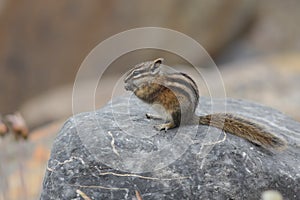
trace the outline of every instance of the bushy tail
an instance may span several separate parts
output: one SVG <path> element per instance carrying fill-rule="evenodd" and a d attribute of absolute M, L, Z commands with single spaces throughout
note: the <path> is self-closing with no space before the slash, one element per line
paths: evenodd
<path fill-rule="evenodd" d="M 286 146 L 286 140 L 281 139 L 267 131 L 265 127 L 254 122 L 228 113 L 217 113 L 215 114 L 207 115 L 199 117 L 199 124 L 204 125 L 212 126 L 220 129 L 232 134 L 248 140 L 265 148 L 270 148 L 278 150 L 283 150 Z"/>

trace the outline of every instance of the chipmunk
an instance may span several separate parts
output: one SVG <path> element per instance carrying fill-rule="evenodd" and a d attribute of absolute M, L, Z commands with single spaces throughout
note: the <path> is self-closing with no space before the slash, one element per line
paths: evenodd
<path fill-rule="evenodd" d="M 179 126 L 180 123 L 187 124 L 196 124 L 212 126 L 232 134 L 248 140 L 267 149 L 270 148 L 279 150 L 284 148 L 287 142 L 266 131 L 265 127 L 259 124 L 241 117 L 228 113 L 218 113 L 202 116 L 197 116 L 195 112 L 199 99 L 199 93 L 197 85 L 191 77 L 183 73 L 166 73 L 161 70 L 162 58 L 159 58 L 153 61 L 144 62 L 137 65 L 126 74 L 124 81 L 126 90 L 132 91 L 138 98 L 147 103 L 153 105 L 159 104 L 158 105 L 164 108 L 166 123 L 154 126 L 158 130 L 168 130 Z M 156 117 L 150 114 L 146 114 L 147 118 L 154 118 Z"/>

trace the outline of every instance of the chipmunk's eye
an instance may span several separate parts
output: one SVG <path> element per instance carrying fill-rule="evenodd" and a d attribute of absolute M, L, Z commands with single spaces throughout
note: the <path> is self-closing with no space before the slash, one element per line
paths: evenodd
<path fill-rule="evenodd" d="M 150 71 L 151 69 L 151 73 L 154 73 L 158 70 L 155 68 L 151 68 Z"/>
<path fill-rule="evenodd" d="M 135 76 L 139 74 L 139 72 L 137 71 L 133 71 L 133 76 Z"/>

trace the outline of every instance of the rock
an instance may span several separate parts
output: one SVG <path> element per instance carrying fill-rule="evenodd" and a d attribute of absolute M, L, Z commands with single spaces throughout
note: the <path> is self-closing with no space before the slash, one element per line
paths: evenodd
<path fill-rule="evenodd" d="M 298 26 L 298 19 L 300 19 L 300 13 L 298 8 L 300 7 L 300 1 L 290 0 L 285 1 L 275 0 L 268 0 L 264 1 L 259 1 L 256 7 L 256 16 L 250 28 L 241 37 L 234 41 L 229 45 L 226 46 L 226 50 L 222 51 L 220 56 L 218 56 L 218 62 L 226 62 L 234 60 L 243 60 L 249 58 L 255 59 L 278 54 L 287 53 L 292 51 L 299 52 L 300 48 L 300 37 L 298 37 L 300 33 L 300 26 Z"/>
<path fill-rule="evenodd" d="M 295 52 L 291 52 L 285 54 L 275 55 L 261 59 L 245 60 L 230 63 L 225 66 L 222 66 L 221 72 L 225 85 L 227 95 L 233 98 L 241 98 L 253 100 L 278 109 L 297 120 L 300 121 L 300 113 L 296 110 L 300 109 L 299 103 L 300 99 L 299 87 L 300 83 L 300 60 L 299 58 L 300 54 Z"/>
<path fill-rule="evenodd" d="M 153 125 L 160 122 L 146 119 L 144 114 L 153 110 L 134 96 L 125 96 L 111 102 L 100 110 L 79 114 L 71 118 L 65 123 L 54 142 L 43 184 L 41 199 L 79 199 L 83 198 L 98 199 L 133 199 L 140 195 L 144 199 L 259 199 L 263 191 L 272 189 L 281 193 L 284 199 L 299 199 L 300 175 L 299 159 L 300 123 L 292 120 L 276 110 L 253 103 L 239 100 L 213 100 L 206 98 L 202 98 L 197 111 L 200 114 L 221 111 L 225 102 L 228 111 L 256 120 L 267 125 L 273 133 L 287 140 L 289 144 L 287 150 L 280 152 L 274 152 L 263 149 L 238 137 L 223 133 L 217 129 L 204 126 L 183 126 L 178 129 L 169 130 L 167 133 L 154 131 Z"/>
<path fill-rule="evenodd" d="M 300 39 L 298 36 L 300 33 L 300 28 L 297 24 L 300 17 L 300 14 L 298 9 L 300 5 L 300 1 L 289 0 L 284 2 L 279 0 L 268 0 L 266 1 L 260 1 L 257 7 L 257 15 L 256 22 L 251 29 L 245 37 L 245 43 L 247 43 L 248 47 L 254 50 L 257 50 L 258 55 L 262 55 L 264 54 L 271 55 L 274 53 L 282 53 L 288 51 L 300 51 Z"/>
<path fill-rule="evenodd" d="M 70 84 L 61 86 L 43 93 L 37 96 L 22 104 L 20 111 L 26 120 L 26 122 L 30 128 L 40 127 L 41 125 L 56 121 L 66 120 L 72 113 L 72 93 L 74 84 Z M 96 107 L 102 107 L 109 101 L 111 96 L 112 88 L 120 77 L 116 75 L 112 76 L 105 76 L 101 78 L 101 86 L 106 86 L 97 88 L 97 92 L 96 101 Z M 96 80 L 92 79 L 83 82 L 76 88 L 81 95 L 78 101 L 82 102 L 80 109 L 81 112 L 89 110 L 89 97 L 88 99 L 90 88 L 93 88 Z"/>

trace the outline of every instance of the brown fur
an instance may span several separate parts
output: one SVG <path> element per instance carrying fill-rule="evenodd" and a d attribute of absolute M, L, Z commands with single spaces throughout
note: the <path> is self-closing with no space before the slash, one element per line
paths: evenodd
<path fill-rule="evenodd" d="M 286 142 L 267 131 L 265 127 L 247 119 L 230 114 L 226 113 L 216 113 L 211 115 L 201 116 L 199 118 L 199 124 L 212 126 L 218 128 L 227 132 L 248 140 L 263 147 L 268 148 L 272 148 L 280 150 L 286 148 Z"/>
<path fill-rule="evenodd" d="M 241 117 L 226 113 L 219 113 L 198 117 L 194 113 L 198 103 L 199 94 L 197 86 L 193 80 L 188 75 L 181 73 L 164 74 L 162 73 L 152 73 L 151 70 L 155 66 L 155 70 L 159 70 L 158 65 L 160 65 L 163 59 L 158 59 L 151 62 L 147 62 L 139 64 L 129 73 L 125 79 L 129 90 L 135 88 L 133 91 L 138 98 L 149 104 L 158 104 L 162 106 L 171 118 L 168 123 L 156 126 L 160 130 L 173 128 L 179 126 L 181 122 L 186 123 L 198 123 L 202 125 L 207 125 L 215 127 L 240 137 L 248 140 L 265 148 L 282 149 L 286 148 L 286 142 L 283 140 L 268 132 L 263 126 Z M 136 70 L 141 73 L 135 77 L 133 73 Z M 142 80 L 141 83 L 137 84 L 136 80 Z"/>

